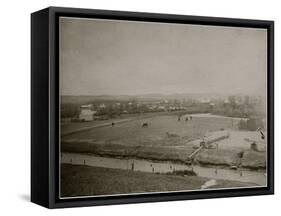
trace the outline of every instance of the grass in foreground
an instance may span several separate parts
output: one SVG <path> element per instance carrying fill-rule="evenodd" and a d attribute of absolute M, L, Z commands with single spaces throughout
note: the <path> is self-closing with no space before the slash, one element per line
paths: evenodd
<path fill-rule="evenodd" d="M 126 194 L 133 193 L 156 192 L 178 191 L 189 190 L 199 190 L 201 186 L 209 179 L 196 176 L 188 176 L 160 175 L 149 173 L 137 172 L 115 169 L 74 165 L 63 164 L 61 167 L 61 191 L 62 197 L 88 196 L 95 195 L 103 195 Z M 255 184 L 221 180 L 218 180 L 218 185 L 214 186 L 218 188 L 229 187 L 242 187 L 253 186 Z"/>

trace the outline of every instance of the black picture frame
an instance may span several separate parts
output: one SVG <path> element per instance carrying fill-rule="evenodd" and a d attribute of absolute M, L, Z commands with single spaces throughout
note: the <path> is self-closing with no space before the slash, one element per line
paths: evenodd
<path fill-rule="evenodd" d="M 31 18 L 31 201 L 48 208 L 56 208 L 86 206 L 152 202 L 213 198 L 274 194 L 274 22 L 272 21 L 207 17 L 163 14 L 99 10 L 55 7 L 50 7 L 45 9 L 32 13 Z M 59 70 L 58 57 L 59 59 L 58 20 L 59 16 L 122 20 L 155 22 L 174 23 L 238 27 L 263 28 L 267 28 L 267 45 L 268 49 L 267 56 L 267 96 L 268 120 L 267 124 L 268 132 L 268 143 L 267 160 L 268 164 L 267 187 L 259 188 L 251 188 L 229 189 L 206 191 L 177 192 L 169 193 L 159 193 L 135 195 L 128 195 L 85 198 L 63 199 L 59 199 L 58 192 L 59 184 L 58 180 L 59 170 L 59 148 L 57 144 L 59 140 Z"/>

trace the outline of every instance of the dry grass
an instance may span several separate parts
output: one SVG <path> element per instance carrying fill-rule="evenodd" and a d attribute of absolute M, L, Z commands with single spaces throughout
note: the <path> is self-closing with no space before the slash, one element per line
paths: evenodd
<path fill-rule="evenodd" d="M 62 165 L 61 192 L 63 197 L 83 196 L 100 195 L 107 195 L 122 194 L 137 193 L 160 192 L 191 190 L 199 190 L 204 183 L 210 179 L 194 176 L 186 176 L 186 177 L 171 175 L 167 175 L 147 173 L 105 168 L 94 167 L 74 165 Z M 253 184 L 232 181 L 218 180 L 218 184 L 214 187 L 220 188 L 233 187 L 240 187 L 253 186 Z"/>

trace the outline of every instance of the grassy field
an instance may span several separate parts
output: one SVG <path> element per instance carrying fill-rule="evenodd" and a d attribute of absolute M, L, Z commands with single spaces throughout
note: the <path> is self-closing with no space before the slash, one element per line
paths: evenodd
<path fill-rule="evenodd" d="M 134 120 L 117 124 L 113 126 L 98 127 L 64 136 L 62 138 L 61 146 L 62 152 L 67 152 L 93 154 L 102 156 L 117 157 L 126 157 L 156 160 L 162 160 L 180 162 L 185 162 L 189 155 L 194 151 L 192 141 L 203 137 L 207 133 L 223 129 L 233 130 L 233 121 L 229 118 L 198 117 L 194 115 L 192 120 L 186 122 L 183 117 L 179 122 L 177 115 L 173 114 L 165 115 L 154 114 L 146 118 L 134 116 Z M 219 150 L 210 149 L 206 149 L 199 153 L 195 159 L 199 163 L 211 165 L 223 165 L 228 166 L 240 164 L 245 167 L 258 168 L 265 168 L 265 152 L 260 153 L 258 152 L 249 151 L 250 144 L 245 141 L 244 138 L 252 138 L 258 134 L 257 132 L 237 131 L 232 131 L 229 139 L 221 141 Z M 239 153 L 246 152 L 242 161 L 239 158 Z M 148 128 L 142 128 L 143 122 L 148 124 Z"/>
<path fill-rule="evenodd" d="M 185 122 L 184 119 L 178 121 L 177 115 L 155 115 L 151 117 L 143 119 L 142 117 L 129 122 L 117 124 L 113 127 L 110 126 L 106 127 L 95 128 L 77 133 L 67 135 L 62 138 L 62 151 L 65 152 L 86 153 L 90 153 L 103 156 L 110 156 L 133 157 L 156 160 L 166 160 L 184 162 L 194 149 L 192 145 L 188 142 L 203 137 L 207 131 L 215 131 L 223 128 L 227 128 L 231 127 L 232 123 L 230 119 L 208 118 L 200 118 L 194 117 L 192 121 Z M 148 128 L 141 128 L 144 122 L 148 123 Z"/>
<path fill-rule="evenodd" d="M 70 120 L 66 122 L 62 122 L 61 125 L 61 133 L 63 136 L 66 135 L 71 134 L 71 133 L 81 129 L 82 128 L 89 128 L 93 127 L 94 128 L 99 126 L 108 124 L 109 126 L 113 122 L 125 121 L 128 120 L 128 121 L 136 119 L 143 119 L 151 117 L 156 115 L 160 115 L 163 113 L 146 113 L 142 114 L 126 114 L 118 116 L 115 117 L 111 119 L 101 120 L 97 120 L 86 122 L 71 122 Z"/>
<path fill-rule="evenodd" d="M 194 117 L 192 121 L 185 122 L 184 120 L 178 121 L 176 115 L 167 115 L 165 116 L 156 116 L 145 119 L 140 118 L 126 123 L 117 124 L 113 127 L 106 127 L 96 128 L 82 132 L 76 133 L 68 136 L 64 136 L 62 140 L 69 141 L 73 141 L 77 140 L 82 141 L 90 141 L 94 143 L 102 144 L 138 145 L 145 146 L 147 145 L 174 146 L 182 145 L 189 141 L 203 137 L 207 131 L 214 131 L 231 127 L 231 120 L 227 119 L 211 118 L 198 118 Z M 142 123 L 148 123 L 148 128 L 142 128 Z M 167 133 L 172 134 L 172 136 L 168 137 Z"/>
<path fill-rule="evenodd" d="M 83 142 L 62 142 L 62 152 L 78 153 L 87 154 L 92 154 L 101 156 L 116 157 L 124 157 L 144 159 L 154 160 L 161 161 L 168 161 L 179 162 L 184 163 L 188 155 L 193 152 L 192 146 L 180 147 L 156 146 L 135 146 L 115 144 L 99 144 Z"/>
<path fill-rule="evenodd" d="M 133 193 L 156 192 L 191 190 L 198 190 L 209 179 L 195 176 L 184 176 L 164 175 L 147 173 L 128 171 L 123 170 L 75 165 L 67 165 L 63 164 L 61 168 L 62 173 L 61 186 L 62 184 L 61 191 L 62 197 L 64 197 L 98 195 L 121 194 Z M 255 186 L 252 184 L 232 181 L 218 180 L 218 184 L 212 187 L 218 188 L 231 187 L 240 187 Z"/>

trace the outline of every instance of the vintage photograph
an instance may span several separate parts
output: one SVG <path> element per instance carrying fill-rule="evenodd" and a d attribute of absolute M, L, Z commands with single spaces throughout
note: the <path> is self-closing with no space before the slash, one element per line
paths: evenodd
<path fill-rule="evenodd" d="M 59 17 L 59 57 L 60 93 L 60 199 L 67 199 L 81 197 L 112 196 L 134 194 L 163 193 L 185 191 L 215 190 L 260 187 L 267 187 L 267 29 L 238 27 L 116 20 L 104 19 Z"/>

